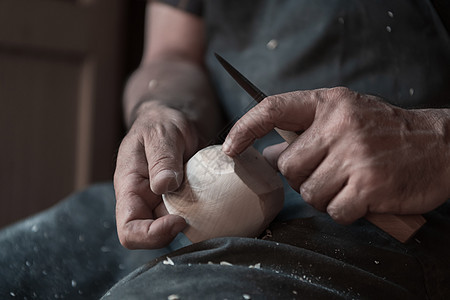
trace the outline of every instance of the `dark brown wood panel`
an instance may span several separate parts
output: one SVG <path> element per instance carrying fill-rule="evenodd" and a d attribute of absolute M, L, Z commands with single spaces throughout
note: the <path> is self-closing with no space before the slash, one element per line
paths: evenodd
<path fill-rule="evenodd" d="M 114 155 L 122 133 L 120 106 L 123 77 L 122 65 L 125 7 L 126 0 L 89 0 L 67 1 L 43 0 L 0 0 L 0 227 L 49 207 L 71 193 L 98 181 L 111 180 L 114 163 Z"/>

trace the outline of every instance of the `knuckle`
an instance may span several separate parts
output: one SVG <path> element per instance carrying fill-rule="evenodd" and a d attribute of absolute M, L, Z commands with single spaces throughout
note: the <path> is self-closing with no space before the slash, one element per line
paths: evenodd
<path fill-rule="evenodd" d="M 333 205 L 329 205 L 326 209 L 327 214 L 337 223 L 343 225 L 347 225 L 351 224 L 354 220 L 352 216 L 352 215 L 345 211 L 341 206 Z"/>
<path fill-rule="evenodd" d="M 352 134 L 351 137 L 352 141 L 347 142 L 347 156 L 342 159 L 342 166 L 346 169 L 350 171 L 355 178 L 359 181 L 372 176 L 379 172 L 377 169 L 378 167 L 374 166 L 374 155 L 376 155 L 375 151 L 371 145 L 367 142 L 365 137 L 359 134 Z"/>
<path fill-rule="evenodd" d="M 339 87 L 334 87 L 329 89 L 329 92 L 337 96 L 345 97 L 346 96 L 352 93 L 353 93 L 349 88 L 342 86 L 337 86 Z"/>
<path fill-rule="evenodd" d="M 329 102 L 335 106 L 337 102 L 338 103 L 340 107 L 340 109 L 345 111 L 350 110 L 351 106 L 354 102 L 355 99 L 359 97 L 359 94 L 351 90 L 346 87 L 335 87 L 327 90 L 324 97 L 321 100 Z"/>
<path fill-rule="evenodd" d="M 158 172 L 159 170 L 168 169 L 168 166 L 172 166 L 174 161 L 176 161 L 176 156 L 172 154 L 174 153 L 165 152 L 161 152 L 158 154 L 154 155 L 152 160 L 148 162 L 148 165 L 149 171 L 154 172 Z"/>
<path fill-rule="evenodd" d="M 353 132 L 361 130 L 366 126 L 368 121 L 361 104 L 359 99 L 361 95 L 345 87 L 335 87 L 326 90 L 324 93 L 319 90 L 314 92 L 318 101 L 320 106 L 320 110 L 326 119 L 326 125 L 330 127 L 331 130 L 339 132 Z"/>
<path fill-rule="evenodd" d="M 158 142 L 162 139 L 169 137 L 175 137 L 173 136 L 181 137 L 188 134 L 191 128 L 189 123 L 181 112 L 171 109 L 167 109 L 167 110 L 155 112 L 147 116 L 136 121 L 132 126 L 129 134 L 135 134 L 139 136 L 142 136 L 149 140 Z"/>
<path fill-rule="evenodd" d="M 326 210 L 326 208 L 327 198 L 323 196 L 319 196 L 317 192 L 317 190 L 313 183 L 310 182 L 310 180 L 308 180 L 300 186 L 300 191 L 299 191 L 304 201 L 316 209 L 322 212 Z"/>
<path fill-rule="evenodd" d="M 131 240 L 129 236 L 129 230 L 126 229 L 126 225 L 125 227 L 118 228 L 118 236 L 120 244 L 124 247 L 131 250 L 134 249 L 135 249 L 134 244 Z"/>
<path fill-rule="evenodd" d="M 142 129 L 142 134 L 146 141 L 153 144 L 153 143 L 158 145 L 162 138 L 169 136 L 172 132 L 172 128 L 173 126 L 171 123 L 163 124 L 159 122 L 150 122 L 144 125 Z"/>
<path fill-rule="evenodd" d="M 278 168 L 281 174 L 283 174 L 287 179 L 291 179 L 293 176 L 293 172 L 291 164 L 290 165 L 289 160 L 283 152 L 279 157 L 277 163 Z"/>
<path fill-rule="evenodd" d="M 332 208 L 328 207 L 327 210 L 328 215 L 336 222 L 344 225 L 349 223 L 347 219 L 345 218 L 343 214 L 339 213 L 339 211 L 335 208 L 334 207 Z"/>
<path fill-rule="evenodd" d="M 293 182 L 298 182 L 298 185 L 296 187 L 297 191 L 300 187 L 300 183 L 304 182 L 305 179 L 310 176 L 311 171 L 303 165 L 305 164 L 300 160 L 297 152 L 292 150 L 293 149 L 288 149 L 280 154 L 277 163 L 277 167 L 281 174 L 289 180 Z"/>
<path fill-rule="evenodd" d="M 124 237 L 120 235 L 119 236 L 119 240 L 121 245 L 126 248 L 132 250 L 133 248 L 131 244 L 132 243 L 129 243 L 127 239 Z"/>
<path fill-rule="evenodd" d="M 135 243 L 131 242 L 129 239 L 125 238 L 123 239 L 119 239 L 122 246 L 126 248 L 126 249 L 133 250 L 137 249 L 137 246 L 136 248 Z"/>
<path fill-rule="evenodd" d="M 353 92 L 353 91 L 346 87 L 338 86 L 340 87 L 335 87 L 327 89 L 325 95 L 325 97 L 321 98 L 324 100 L 333 102 L 333 103 L 337 101 L 341 103 L 347 102 L 352 99 L 354 98 L 354 97 L 357 93 Z"/>
<path fill-rule="evenodd" d="M 313 196 L 314 194 L 309 187 L 309 185 L 305 183 L 300 186 L 300 193 L 304 201 L 313 206 L 314 206 L 314 200 Z"/>
<path fill-rule="evenodd" d="M 276 113 L 279 113 L 282 106 L 284 106 L 284 98 L 278 95 L 271 95 L 273 96 L 269 96 L 264 99 L 266 109 L 269 111 Z"/>
<path fill-rule="evenodd" d="M 260 107 L 263 109 L 262 113 L 265 119 L 272 123 L 272 124 L 281 119 L 285 113 L 286 99 L 283 97 L 279 95 L 272 95 L 274 96 L 270 96 L 266 97 L 263 101 L 263 105 Z"/>

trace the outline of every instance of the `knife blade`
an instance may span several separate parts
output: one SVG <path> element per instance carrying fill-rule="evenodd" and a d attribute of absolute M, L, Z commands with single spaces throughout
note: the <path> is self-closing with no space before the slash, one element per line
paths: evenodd
<path fill-rule="evenodd" d="M 219 62 L 233 79 L 258 103 L 268 96 L 258 88 L 235 68 L 222 57 L 219 54 L 215 53 L 215 56 Z M 294 132 L 290 131 L 283 130 L 278 128 L 274 128 L 277 133 L 289 144 L 293 142 L 298 136 L 298 134 Z"/>
<path fill-rule="evenodd" d="M 265 98 L 267 97 L 265 93 L 264 93 L 251 82 L 236 69 L 222 57 L 219 54 L 215 53 L 215 56 L 220 63 L 228 73 L 255 101 L 259 103 L 260 102 Z"/>

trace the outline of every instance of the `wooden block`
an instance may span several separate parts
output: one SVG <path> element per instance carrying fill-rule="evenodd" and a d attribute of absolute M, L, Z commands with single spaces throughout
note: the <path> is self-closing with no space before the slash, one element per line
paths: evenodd
<path fill-rule="evenodd" d="M 398 240 L 403 243 L 407 242 L 426 222 L 425 218 L 420 215 L 403 215 L 381 214 L 377 214 L 371 213 L 366 216 L 366 219 Z"/>
<path fill-rule="evenodd" d="M 252 147 L 249 148 L 237 157 L 232 158 L 223 153 L 220 145 L 214 145 L 201 150 L 194 155 L 185 165 L 184 181 L 177 191 L 169 193 L 163 195 L 163 200 L 169 213 L 179 215 L 185 218 L 189 226 L 184 231 L 185 235 L 193 242 L 197 242 L 215 237 L 234 236 L 255 237 L 262 233 L 283 207 L 284 197 L 283 184 L 278 174 L 258 151 Z"/>

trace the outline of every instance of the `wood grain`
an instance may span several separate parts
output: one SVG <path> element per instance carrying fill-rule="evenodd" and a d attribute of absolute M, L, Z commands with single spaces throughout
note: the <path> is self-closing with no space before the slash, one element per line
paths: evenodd
<path fill-rule="evenodd" d="M 230 236 L 256 237 L 264 230 L 280 211 L 283 205 L 284 197 L 283 184 L 280 177 L 257 150 L 251 147 L 242 153 L 238 157 L 232 158 L 223 153 L 220 145 L 205 148 L 196 153 L 185 165 L 184 181 L 177 191 L 163 195 L 163 201 L 169 213 L 179 215 L 185 218 L 189 226 L 183 232 L 193 243 L 212 238 Z"/>

